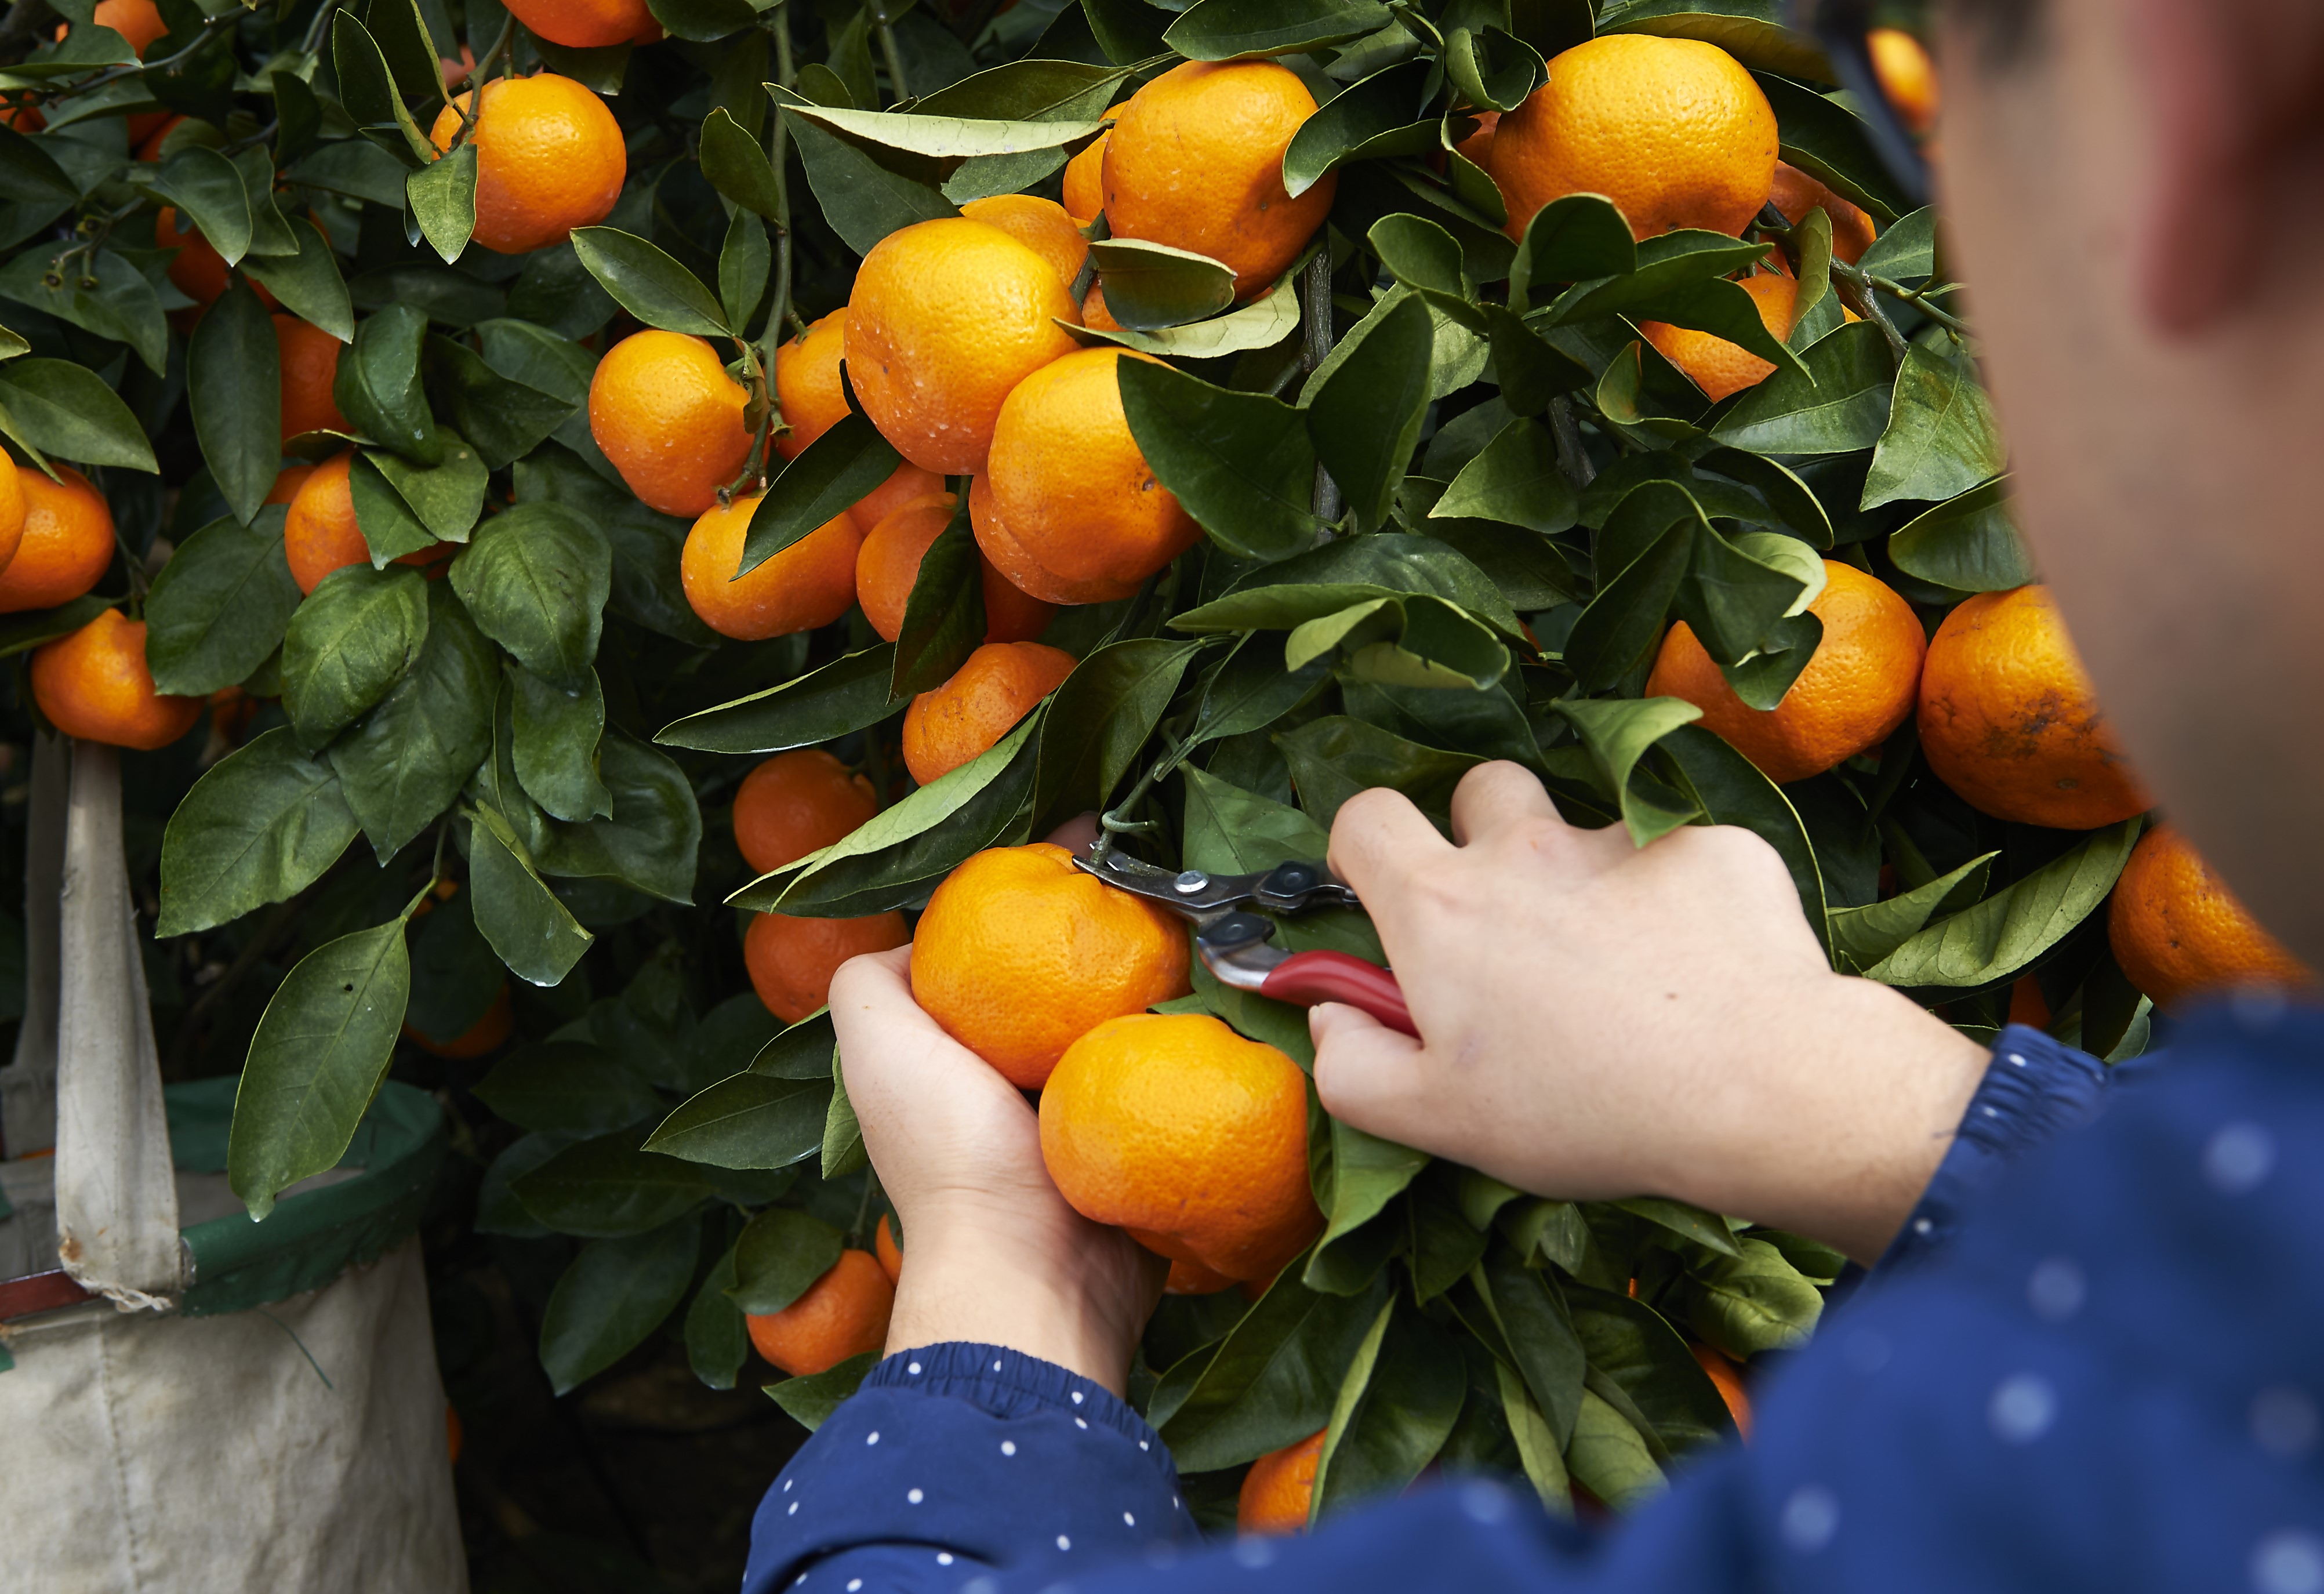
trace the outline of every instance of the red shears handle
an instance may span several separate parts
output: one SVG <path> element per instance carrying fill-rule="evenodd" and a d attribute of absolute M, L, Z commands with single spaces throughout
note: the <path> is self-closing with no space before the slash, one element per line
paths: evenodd
<path fill-rule="evenodd" d="M 1417 1033 L 1397 977 L 1388 970 L 1346 954 L 1323 949 L 1296 953 L 1270 971 L 1259 989 L 1260 995 L 1305 1008 L 1323 1002 L 1341 1002 L 1363 1010 L 1383 1025 L 1417 1039 Z"/>

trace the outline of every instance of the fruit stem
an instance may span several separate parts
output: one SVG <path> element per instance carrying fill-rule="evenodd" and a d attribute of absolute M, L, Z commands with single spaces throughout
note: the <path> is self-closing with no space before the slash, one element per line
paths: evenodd
<path fill-rule="evenodd" d="M 911 97 L 907 82 L 892 23 L 884 0 L 868 0 L 868 7 L 879 38 L 884 64 L 890 80 L 891 103 L 899 103 Z"/>
<path fill-rule="evenodd" d="M 460 125 L 447 151 L 447 154 L 471 137 L 481 103 L 482 88 L 494 64 L 511 51 L 516 22 L 513 13 L 509 14 L 499 34 L 484 57 L 464 73 L 446 85 L 445 93 L 448 99 L 462 83 L 474 85 L 475 88 L 462 110 Z"/>
<path fill-rule="evenodd" d="M 1158 729 L 1167 751 L 1149 767 L 1120 803 L 1100 815 L 1100 833 L 1093 851 L 1093 861 L 1102 862 L 1113 849 L 1117 834 L 1150 832 L 1159 827 L 1155 821 L 1127 820 L 1120 816 L 1142 802 L 1155 785 L 1176 769 L 1193 749 L 1167 723 Z"/>

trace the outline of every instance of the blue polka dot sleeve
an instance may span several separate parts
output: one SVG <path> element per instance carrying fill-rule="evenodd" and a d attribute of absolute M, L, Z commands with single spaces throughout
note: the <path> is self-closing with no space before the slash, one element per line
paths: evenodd
<path fill-rule="evenodd" d="M 2010 1028 L 1922 1206 L 1864 1288 L 1830 1312 L 1815 1342 L 1759 1379 L 1753 1443 L 1714 1447 L 1684 1461 L 1662 1497 L 1598 1533 L 1549 1516 L 1521 1482 L 1425 1485 L 1301 1538 L 1203 1544 L 1179 1508 L 1168 1458 L 1133 1413 L 1061 1369 L 963 1344 L 890 1358 L 801 1453 L 761 1506 L 746 1588 L 960 1594 L 1401 1594 L 1424 1589 L 1547 1594 L 2044 1594 L 2089 1588 L 2121 1594 L 2324 1594 L 2324 1017 L 2248 995 L 2190 1018 L 2163 1062 L 2107 1068 L 2028 1030 Z"/>

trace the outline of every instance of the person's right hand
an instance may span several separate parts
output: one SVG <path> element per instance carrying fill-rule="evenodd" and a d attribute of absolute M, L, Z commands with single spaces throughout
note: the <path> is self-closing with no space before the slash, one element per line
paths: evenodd
<path fill-rule="evenodd" d="M 1314 1009 L 1316 1084 L 1325 1107 L 1351 1126 L 1468 1164 L 1533 1193 L 1572 1199 L 1659 1193 L 1810 1234 L 1868 1262 L 1885 1248 L 1936 1168 L 1990 1055 L 1892 990 L 1831 972 L 1781 859 L 1762 839 L 1734 827 L 1684 827 L 1640 850 L 1619 824 L 1593 833 L 1564 823 L 1537 780 L 1517 764 L 1494 762 L 1470 772 L 1452 798 L 1453 844 L 1399 794 L 1379 788 L 1350 799 L 1333 825 L 1330 864 L 1362 898 L 1424 1037 L 1417 1043 L 1342 1005 Z"/>

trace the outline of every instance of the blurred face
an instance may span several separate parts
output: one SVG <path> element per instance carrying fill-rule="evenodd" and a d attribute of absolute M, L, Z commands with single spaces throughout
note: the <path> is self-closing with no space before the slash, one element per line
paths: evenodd
<path fill-rule="evenodd" d="M 1941 199 L 2014 461 L 2016 518 L 2044 578 L 2053 588 L 2117 733 L 2159 803 L 2263 920 L 2310 963 L 2324 967 L 2324 143 L 2295 108 L 2320 97 L 2286 79 L 2308 58 L 2324 5 L 2296 0 L 2048 0 L 2050 14 L 2022 59 L 1995 62 L 1973 29 L 1955 23 L 1941 41 L 1945 101 Z M 2210 139 L 2275 88 L 2301 118 L 2237 143 Z M 2246 57 L 2207 76 L 2199 43 L 2228 26 Z M 2244 179 L 2207 186 L 2201 152 L 2215 147 Z"/>

